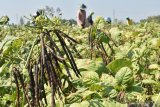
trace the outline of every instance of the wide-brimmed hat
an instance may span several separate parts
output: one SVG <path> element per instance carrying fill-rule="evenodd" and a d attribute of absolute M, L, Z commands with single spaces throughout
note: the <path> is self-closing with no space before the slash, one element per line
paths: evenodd
<path fill-rule="evenodd" d="M 87 8 L 85 4 L 82 4 L 80 7 L 81 10 L 85 10 Z"/>

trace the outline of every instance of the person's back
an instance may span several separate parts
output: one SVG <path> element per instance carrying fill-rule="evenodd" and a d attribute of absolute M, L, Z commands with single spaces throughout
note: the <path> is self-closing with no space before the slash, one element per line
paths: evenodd
<path fill-rule="evenodd" d="M 94 13 L 95 12 L 91 12 L 87 19 L 88 23 L 91 25 L 93 25 L 93 21 L 92 17 Z"/>
<path fill-rule="evenodd" d="M 86 7 L 83 3 L 82 5 L 78 11 L 77 14 L 77 23 L 79 27 L 80 25 L 83 29 L 85 27 L 86 15 L 86 10 L 85 12 Z"/>

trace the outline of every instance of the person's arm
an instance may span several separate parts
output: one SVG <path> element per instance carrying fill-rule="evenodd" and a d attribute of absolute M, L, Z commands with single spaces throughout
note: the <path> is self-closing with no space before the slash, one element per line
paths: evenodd
<path fill-rule="evenodd" d="M 86 11 L 84 11 L 84 18 L 86 21 Z"/>

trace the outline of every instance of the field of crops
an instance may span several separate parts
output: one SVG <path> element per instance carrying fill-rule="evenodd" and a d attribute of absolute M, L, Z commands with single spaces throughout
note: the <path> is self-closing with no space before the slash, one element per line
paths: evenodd
<path fill-rule="evenodd" d="M 31 24 L 21 25 L 12 25 L 5 23 L 0 23 L 0 99 L 0 107 L 153 107 L 160 107 L 160 24 L 152 22 L 146 23 L 148 22 L 134 24 L 129 26 L 121 23 L 121 24 L 114 23 L 111 25 L 106 22 L 102 17 L 97 17 L 94 21 L 94 25 L 83 29 L 80 28 L 75 25 L 72 25 L 68 22 L 56 17 L 50 19 L 44 16 L 40 16 L 35 21 L 36 26 Z"/>

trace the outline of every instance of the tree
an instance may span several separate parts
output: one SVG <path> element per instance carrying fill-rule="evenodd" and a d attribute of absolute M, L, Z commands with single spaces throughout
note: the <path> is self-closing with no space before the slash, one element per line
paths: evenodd
<path fill-rule="evenodd" d="M 45 9 L 46 14 L 50 16 L 51 17 L 53 17 L 55 13 L 54 8 L 52 7 L 46 6 Z"/>
<path fill-rule="evenodd" d="M 139 20 L 142 22 L 147 22 L 145 21 L 152 22 L 160 23 L 160 15 L 156 15 L 158 16 L 150 16 L 146 19 Z"/>
<path fill-rule="evenodd" d="M 44 10 L 47 16 L 48 14 L 49 17 L 53 17 L 57 15 L 60 16 L 62 15 L 61 10 L 60 8 L 53 9 L 55 8 L 48 6 L 46 6 Z"/>

